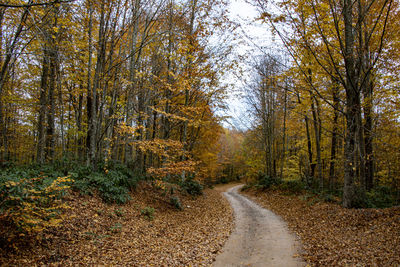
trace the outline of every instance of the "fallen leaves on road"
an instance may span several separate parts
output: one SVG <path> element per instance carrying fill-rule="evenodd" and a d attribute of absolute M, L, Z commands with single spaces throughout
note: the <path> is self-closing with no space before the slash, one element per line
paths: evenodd
<path fill-rule="evenodd" d="M 252 189 L 243 193 L 284 218 L 293 232 L 297 233 L 301 240 L 305 251 L 302 256 L 308 263 L 314 266 L 400 266 L 400 207 L 385 209 L 345 209 L 336 204 L 319 202 L 312 198 L 307 199 L 303 196 L 285 195 L 277 191 L 256 191 Z"/>
<path fill-rule="evenodd" d="M 168 199 L 163 198 L 158 191 L 143 183 L 132 196 L 133 200 L 123 206 L 106 204 L 96 197 L 84 197 L 74 193 L 69 197 L 68 204 L 74 208 L 70 211 L 68 220 L 64 222 L 62 227 L 41 234 L 41 240 L 28 242 L 25 247 L 11 252 L 0 248 L 0 265 L 37 266 L 43 265 L 60 266 L 93 265 L 134 266 L 207 266 L 211 264 L 230 234 L 232 227 L 232 212 L 228 202 L 216 191 L 208 189 L 204 191 L 204 195 L 195 198 L 183 195 L 180 196 L 184 208 L 183 212 L 176 210 L 168 203 Z M 150 220 L 141 214 L 141 210 L 147 207 L 154 208 L 154 219 Z"/>

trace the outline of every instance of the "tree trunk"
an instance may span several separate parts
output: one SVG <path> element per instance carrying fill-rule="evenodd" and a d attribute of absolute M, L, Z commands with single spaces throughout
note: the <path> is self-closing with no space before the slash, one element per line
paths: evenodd
<path fill-rule="evenodd" d="M 173 38 L 172 33 L 173 35 L 173 28 L 174 4 L 173 0 L 171 0 L 170 3 L 168 32 L 167 63 L 167 82 L 169 86 L 173 84 L 173 78 L 170 73 L 172 72 L 172 58 Z M 163 116 L 163 137 L 164 139 L 168 139 L 170 134 L 170 122 L 168 116 L 170 112 L 171 90 L 167 86 L 165 90 L 165 96 L 166 102 L 164 111 L 166 115 Z"/>
<path fill-rule="evenodd" d="M 188 35 L 190 48 L 189 49 L 189 58 L 187 66 L 188 72 L 188 79 L 191 79 L 192 77 L 193 61 L 191 56 L 193 48 L 194 21 L 195 19 L 197 3 L 197 0 L 192 0 L 191 7 L 191 11 L 189 27 Z M 188 144 L 187 145 L 188 123 L 188 119 L 183 122 L 182 136 L 181 140 L 183 144 L 183 147 L 185 153 L 187 150 Z M 185 89 L 185 96 L 184 107 L 188 107 L 189 105 L 189 89 Z M 185 180 L 185 172 L 182 172 L 182 181 Z M 182 160 L 186 160 L 186 155 L 184 153 L 182 157 Z M 186 109 L 185 112 L 187 112 Z"/>
<path fill-rule="evenodd" d="M 315 166 L 313 163 L 313 158 L 312 145 L 309 127 L 309 120 L 307 115 L 305 111 L 304 116 L 304 118 L 306 129 L 307 146 L 308 156 L 308 168 L 306 180 L 307 184 L 309 184 L 309 178 L 312 177 L 313 179 L 314 175 Z M 297 101 L 300 105 L 301 103 L 301 101 L 299 93 L 297 93 Z"/>
<path fill-rule="evenodd" d="M 42 73 L 41 80 L 40 92 L 39 105 L 40 107 L 39 112 L 37 129 L 38 129 L 37 152 L 37 157 L 36 159 L 38 164 L 43 164 L 45 159 L 45 129 L 46 129 L 45 120 L 47 108 L 47 92 L 48 88 L 49 70 L 49 63 L 48 48 L 49 47 L 45 46 L 43 53 Z"/>
<path fill-rule="evenodd" d="M 50 68 L 49 72 L 48 95 L 47 105 L 48 107 L 47 115 L 46 142 L 46 160 L 50 162 L 54 160 L 55 136 L 55 100 L 54 96 L 56 84 L 56 77 L 57 53 L 53 44 L 51 44 L 49 54 L 50 61 L 49 68 Z"/>
<path fill-rule="evenodd" d="M 363 88 L 364 102 L 364 117 L 365 121 L 363 129 L 364 129 L 365 158 L 365 181 L 367 190 L 371 190 L 373 186 L 374 176 L 374 166 L 373 143 L 373 93 L 374 85 L 370 68 L 371 68 L 371 54 L 369 50 L 369 45 L 365 43 L 364 56 L 365 80 L 365 84 Z M 365 40 L 367 37 L 367 32 L 365 32 Z"/>
<path fill-rule="evenodd" d="M 92 98 L 92 102 L 90 107 L 91 111 L 91 119 L 89 123 L 89 127 L 91 135 L 89 146 L 89 156 L 88 154 L 89 165 L 96 169 L 97 165 L 97 140 L 98 132 L 97 134 L 98 124 L 97 112 L 98 104 L 97 89 L 100 88 L 100 84 L 101 76 L 104 72 L 104 68 L 106 52 L 105 20 L 105 2 L 106 1 L 102 0 L 100 8 L 101 8 L 100 15 L 99 30 L 98 37 L 99 35 L 97 54 L 97 58 L 94 78 L 93 83 L 91 90 Z"/>
<path fill-rule="evenodd" d="M 285 87 L 284 92 L 284 112 L 283 123 L 283 127 L 282 146 L 282 153 L 281 157 L 280 174 L 280 179 L 283 179 L 283 171 L 285 164 L 286 146 L 286 126 L 287 108 L 287 90 Z"/>
<path fill-rule="evenodd" d="M 88 66 L 87 89 L 87 108 L 86 106 L 87 113 L 87 117 L 88 129 L 86 139 L 87 161 L 87 166 L 92 166 L 91 157 L 91 149 L 92 139 L 94 138 L 93 125 L 93 117 L 96 114 L 93 114 L 92 107 L 95 102 L 92 92 L 92 44 L 93 40 L 92 39 L 93 17 L 93 9 L 92 4 L 93 3 L 89 2 L 89 14 L 88 37 Z"/>
<path fill-rule="evenodd" d="M 5 124 L 5 120 L 3 117 L 3 102 L 2 97 L 7 78 L 7 76 L 9 69 L 9 65 L 16 49 L 18 45 L 19 38 L 24 28 L 29 12 L 29 7 L 25 7 L 23 12 L 21 16 L 20 22 L 14 35 L 11 44 L 6 48 L 4 61 L 0 61 L 1 65 L 0 74 L 0 136 L 1 134 L 0 140 L 0 144 L 3 148 L 4 152 L 0 154 L 1 158 L 6 158 L 7 151 L 6 146 L 7 148 L 7 140 Z M 0 16 L 1 20 L 3 20 L 6 9 L 2 7 L 0 11 Z M 3 27 L 1 22 L 0 27 Z"/>
<path fill-rule="evenodd" d="M 352 7 L 353 3 L 352 0 L 344 0 L 343 16 L 344 20 L 344 26 L 345 48 L 344 54 L 346 74 L 346 81 L 345 85 L 346 93 L 346 124 L 345 153 L 344 179 L 343 194 L 343 206 L 350 209 L 354 204 L 355 196 L 354 179 L 355 163 L 354 165 L 355 153 L 355 140 L 357 133 L 357 122 L 359 107 L 359 102 L 358 80 L 355 71 L 354 48 L 354 37 L 353 20 Z"/>
<path fill-rule="evenodd" d="M 310 94 L 311 108 L 313 118 L 313 122 L 315 139 L 317 158 L 317 169 L 318 173 L 319 189 L 321 192 L 323 189 L 323 179 L 322 170 L 321 155 L 320 136 L 321 138 L 320 131 L 320 125 L 318 125 L 319 119 L 319 115 L 316 110 L 314 103 L 315 98 L 310 89 L 309 94 Z M 310 84 L 312 82 L 311 71 L 311 69 L 309 69 L 309 75 L 310 75 L 309 80 Z"/>
<path fill-rule="evenodd" d="M 338 129 L 339 106 L 339 89 L 338 85 L 334 83 L 333 92 L 332 94 L 333 98 L 333 109 L 334 107 L 333 114 L 333 126 L 331 140 L 331 146 L 329 174 L 329 184 L 330 190 L 333 190 L 334 184 L 336 180 L 336 176 L 335 171 L 337 143 Z"/>

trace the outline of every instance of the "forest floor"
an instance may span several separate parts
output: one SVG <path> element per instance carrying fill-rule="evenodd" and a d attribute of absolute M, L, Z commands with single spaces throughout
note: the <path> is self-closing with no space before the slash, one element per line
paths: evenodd
<path fill-rule="evenodd" d="M 344 209 L 338 204 L 322 202 L 307 194 L 299 195 L 290 195 L 277 191 L 261 191 L 250 188 L 242 193 L 281 216 L 288 224 L 290 229 L 299 236 L 304 250 L 302 256 L 307 263 L 313 266 L 400 266 L 400 206 L 386 209 Z"/>
<path fill-rule="evenodd" d="M 143 184 L 132 195 L 132 200 L 123 205 L 112 205 L 106 204 L 97 197 L 82 196 L 73 192 L 68 196 L 67 203 L 73 208 L 69 211 L 68 218 L 60 227 L 43 232 L 35 239 L 30 240 L 26 236 L 18 242 L 14 240 L 15 248 L 5 248 L 6 234 L 2 225 L 0 244 L 0 266 L 74 266 L 78 265 L 133 266 L 210 266 L 229 236 L 233 226 L 233 218 L 232 211 L 228 202 L 217 190 L 206 189 L 202 196 L 194 197 L 186 195 L 179 195 L 184 208 L 181 212 L 173 207 L 167 199 L 149 185 Z M 147 207 L 155 208 L 154 219 L 145 218 L 141 211 Z"/>

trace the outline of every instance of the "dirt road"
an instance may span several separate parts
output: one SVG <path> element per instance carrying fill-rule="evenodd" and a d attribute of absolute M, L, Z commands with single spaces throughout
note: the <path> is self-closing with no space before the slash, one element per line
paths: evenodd
<path fill-rule="evenodd" d="M 240 266 L 262 267 L 273 266 L 304 266 L 304 263 L 298 258 L 294 258 L 293 255 L 297 254 L 297 245 L 295 238 L 287 229 L 285 222 L 279 217 L 270 211 L 262 208 L 252 201 L 237 192 L 243 185 L 238 185 L 227 190 L 224 194 L 234 209 L 235 219 L 235 229 L 224 247 L 222 254 L 218 255 L 213 265 L 215 267 Z"/>

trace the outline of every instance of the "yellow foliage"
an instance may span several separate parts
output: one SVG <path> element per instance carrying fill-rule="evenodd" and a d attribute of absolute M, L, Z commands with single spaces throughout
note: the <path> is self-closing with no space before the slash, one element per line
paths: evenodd
<path fill-rule="evenodd" d="M 4 213 L 5 217 L 12 222 L 23 231 L 29 233 L 40 232 L 49 227 L 55 227 L 60 225 L 66 216 L 62 214 L 63 210 L 70 208 L 69 206 L 62 202 L 59 198 L 65 190 L 71 187 L 66 184 L 74 181 L 68 176 L 66 177 L 59 177 L 56 179 L 49 185 L 42 188 L 36 188 L 35 183 L 44 177 L 26 179 L 22 179 L 18 182 L 12 181 L 5 182 L 5 186 L 9 189 L 9 195 L 5 198 L 4 203 L 7 203 L 7 208 Z M 22 192 L 19 194 L 14 192 Z"/>

